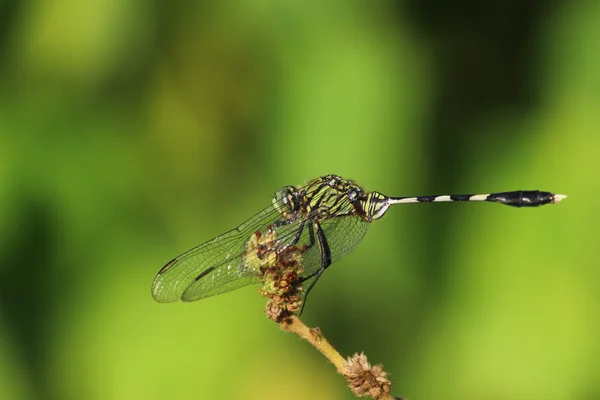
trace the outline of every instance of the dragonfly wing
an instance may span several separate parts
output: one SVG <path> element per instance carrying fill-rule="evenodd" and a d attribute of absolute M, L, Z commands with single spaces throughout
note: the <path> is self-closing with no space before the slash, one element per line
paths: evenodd
<path fill-rule="evenodd" d="M 353 251 L 362 241 L 366 233 L 369 224 L 356 215 L 348 215 L 334 218 L 323 221 L 321 225 L 331 252 L 332 259 L 332 263 L 336 262 Z"/>
<path fill-rule="evenodd" d="M 159 271 L 152 285 L 152 295 L 156 301 L 165 303 L 182 300 L 188 287 L 195 286 L 194 290 L 190 289 L 189 296 L 185 296 L 188 301 L 199 299 L 237 288 L 254 282 L 250 277 L 251 271 L 244 267 L 242 257 L 245 244 L 254 232 L 282 219 L 281 215 L 272 204 L 238 227 L 196 247 L 180 255 L 168 263 Z M 197 292 L 203 289 L 207 294 Z M 206 280 L 206 283 L 198 284 L 202 280 Z M 235 285 L 230 282 L 240 280 Z M 208 279 L 211 275 L 216 278 Z M 215 286 L 210 285 L 211 280 Z M 214 275 L 214 271 L 220 274 Z"/>
<path fill-rule="evenodd" d="M 220 294 L 251 284 L 260 283 L 260 277 L 243 263 L 243 257 L 240 256 L 235 259 L 224 262 L 213 268 L 207 269 L 204 273 L 197 277 L 190 283 L 181 296 L 182 301 L 189 302 Z"/>
<path fill-rule="evenodd" d="M 334 263 L 350 253 L 360 244 L 366 232 L 369 225 L 360 218 L 353 215 L 344 215 L 346 216 L 333 217 L 320 222 L 331 253 L 331 262 Z M 305 270 L 302 276 L 305 277 L 315 275 L 303 282 L 303 299 L 306 294 L 306 290 L 317 277 L 315 274 L 322 266 L 321 246 L 315 236 L 315 243 L 302 254 L 302 260 Z M 302 236 L 302 244 L 310 244 L 310 238 L 309 229 L 305 229 Z"/>
<path fill-rule="evenodd" d="M 333 263 L 339 260 L 354 250 L 361 242 L 366 232 L 369 225 L 360 218 L 353 215 L 344 215 L 346 216 L 333 217 L 320 222 L 331 253 L 331 262 Z M 307 245 L 307 249 L 302 254 L 302 262 L 305 270 L 303 276 L 309 276 L 321 268 L 322 262 L 321 248 L 315 234 L 314 244 L 311 245 L 310 232 L 310 227 L 306 226 L 303 230 L 298 246 Z M 308 281 L 306 281 L 303 286 L 308 287 Z"/>
<path fill-rule="evenodd" d="M 292 220 L 287 223 L 276 227 L 270 227 L 273 221 L 261 227 L 262 229 L 249 230 L 244 233 L 242 249 L 239 256 L 234 259 L 228 259 L 213 267 L 206 270 L 191 283 L 184 292 L 182 298 L 183 301 L 193 301 L 214 295 L 224 293 L 241 287 L 250 284 L 261 282 L 260 272 L 257 275 L 256 266 L 250 268 L 245 261 L 246 242 L 258 231 L 262 237 L 268 237 L 268 233 L 269 229 L 274 229 L 275 233 L 274 238 L 277 241 L 271 245 L 275 246 L 284 247 L 293 241 L 299 231 L 300 224 L 300 220 Z"/>

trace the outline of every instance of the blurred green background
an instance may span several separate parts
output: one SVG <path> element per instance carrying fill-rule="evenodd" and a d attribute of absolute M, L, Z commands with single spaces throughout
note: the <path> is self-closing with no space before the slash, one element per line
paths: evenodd
<path fill-rule="evenodd" d="M 174 256 L 235 226 L 267 205 L 276 189 L 330 173 L 357 180 L 366 188 L 397 196 L 541 189 L 570 195 L 561 205 L 522 210 L 486 204 L 415 204 L 395 208 L 371 227 L 361 247 L 328 270 L 312 293 L 303 320 L 318 327 L 345 356 L 361 350 L 391 373 L 395 395 L 415 399 L 600 399 L 600 271 L 598 267 L 600 122 L 600 2 L 540 1 L 477 2 L 363 1 L 294 2 L 276 1 L 172 2 L 125 0 L 90 1 L 56 0 L 26 2 L 0 1 L 0 399 L 353 399 L 336 370 L 306 343 L 280 329 L 263 315 L 264 301 L 253 286 L 192 304 L 157 304 L 150 297 L 150 285 L 157 271 Z"/>

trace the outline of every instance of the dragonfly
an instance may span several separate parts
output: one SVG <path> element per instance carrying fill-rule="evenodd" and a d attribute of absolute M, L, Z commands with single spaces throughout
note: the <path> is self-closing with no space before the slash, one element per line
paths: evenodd
<path fill-rule="evenodd" d="M 536 190 L 524 190 L 484 194 L 464 194 L 405 197 L 390 197 L 375 191 L 366 191 L 355 182 L 336 175 L 325 175 L 300 186 L 285 186 L 275 193 L 271 204 L 237 227 L 189 250 L 171 260 L 159 271 L 152 284 L 152 296 L 158 302 L 165 303 L 177 301 L 191 302 L 261 282 L 261 274 L 253 257 L 248 257 L 248 251 L 252 250 L 252 238 L 268 235 L 273 238 L 273 250 L 277 253 L 282 253 L 294 246 L 302 247 L 302 262 L 305 271 L 301 275 L 303 303 L 316 283 L 328 267 L 354 250 L 361 242 L 371 222 L 383 218 L 390 206 L 398 204 L 448 202 L 493 202 L 515 207 L 533 207 L 557 203 L 566 198 L 565 195 Z"/>

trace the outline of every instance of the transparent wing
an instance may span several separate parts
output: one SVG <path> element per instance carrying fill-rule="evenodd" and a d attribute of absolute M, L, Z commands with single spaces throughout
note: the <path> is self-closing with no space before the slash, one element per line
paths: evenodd
<path fill-rule="evenodd" d="M 246 229 L 241 232 L 239 250 L 236 246 L 236 256 L 232 259 L 226 259 L 214 266 L 214 268 L 199 279 L 194 279 L 184 291 L 182 297 L 182 301 L 192 301 L 199 300 L 204 298 L 236 289 L 249 284 L 260 282 L 260 276 L 256 274 L 255 269 L 249 267 L 245 264 L 244 257 L 244 252 L 247 242 L 255 232 L 259 231 L 261 234 L 266 236 L 270 226 L 277 221 L 282 221 L 283 217 L 279 214 L 259 224 L 260 229 Z M 284 225 L 274 228 L 278 247 L 284 246 L 290 243 L 299 231 L 301 220 L 294 220 Z"/>
<path fill-rule="evenodd" d="M 337 221 L 325 220 L 320 224 L 325 234 L 332 256 L 332 263 L 339 260 L 353 251 L 362 241 L 370 224 L 365 222 L 359 216 L 345 216 L 337 217 Z"/>
<path fill-rule="evenodd" d="M 193 301 L 223 293 L 251 284 L 260 282 L 260 277 L 256 275 L 254 269 L 246 267 L 244 259 L 245 245 L 255 232 L 261 232 L 264 236 L 273 223 L 283 222 L 284 218 L 278 210 L 279 205 L 271 205 L 260 212 L 239 226 L 174 258 L 159 271 L 152 285 L 152 295 L 157 302 Z M 362 240 L 369 224 L 354 215 L 333 217 L 320 222 L 329 246 L 333 263 L 354 250 Z M 275 228 L 275 237 L 279 248 L 295 242 L 299 248 L 307 244 L 307 249 L 303 254 L 303 262 L 305 269 L 303 276 L 308 276 L 322 266 L 322 251 L 315 234 L 313 241 L 310 234 L 312 221 L 297 219 Z"/>
<path fill-rule="evenodd" d="M 199 279 L 194 278 L 184 291 L 181 297 L 183 301 L 194 301 L 236 289 L 249 284 L 260 282 L 260 277 L 251 269 L 244 264 L 243 255 L 245 244 L 257 230 L 266 236 L 269 226 L 277 220 L 281 220 L 281 215 L 261 226 L 261 229 L 246 229 L 241 236 L 241 249 L 234 258 L 227 259 L 214 266 L 211 270 Z M 345 216 L 343 217 L 336 217 L 323 221 L 321 225 L 330 248 L 333 263 L 354 250 L 362 240 L 368 226 L 363 220 L 355 216 Z M 298 247 L 308 246 L 302 256 L 302 260 L 305 270 L 303 276 L 308 276 L 319 269 L 322 264 L 321 248 L 315 235 L 315 240 L 311 242 L 310 227 L 312 221 L 307 220 L 303 226 L 301 220 L 296 220 L 291 223 L 275 228 L 276 234 L 277 246 L 282 248 L 291 243 L 299 236 L 297 243 Z M 308 287 L 309 281 L 302 286 Z"/>
<path fill-rule="evenodd" d="M 236 228 L 223 234 L 184 253 L 169 262 L 159 271 L 152 285 L 152 294 L 154 299 L 159 302 L 170 302 L 181 300 L 191 301 L 226 292 L 260 280 L 243 264 L 243 252 L 245 244 L 255 231 L 262 231 L 270 225 L 283 218 L 273 204 L 260 212 Z M 184 293 L 189 286 L 202 281 L 193 294 L 184 297 Z"/>
<path fill-rule="evenodd" d="M 331 253 L 332 264 L 336 262 L 354 250 L 361 242 L 367 230 L 369 224 L 363 221 L 360 217 L 352 215 L 334 217 L 320 222 Z M 315 244 L 303 253 L 303 262 L 305 269 L 303 276 L 309 276 L 321 267 L 322 261 L 321 248 L 315 236 Z M 310 244 L 309 232 L 303 232 L 302 243 Z M 303 285 L 308 287 L 308 282 Z"/>

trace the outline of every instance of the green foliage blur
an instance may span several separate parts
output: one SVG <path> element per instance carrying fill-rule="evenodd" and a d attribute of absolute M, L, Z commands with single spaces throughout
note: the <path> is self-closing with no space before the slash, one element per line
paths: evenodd
<path fill-rule="evenodd" d="M 600 180 L 600 2 L 488 2 L 351 1 L 309 2 L 259 1 L 166 2 L 49 0 L 40 2 L 0 1 L 0 400 L 217 399 L 353 399 L 343 380 L 315 350 L 266 319 L 256 286 L 193 303 L 158 304 L 151 299 L 150 286 L 157 271 L 172 257 L 241 223 L 268 204 L 277 188 L 331 173 L 356 180 L 366 188 L 395 196 L 539 189 L 570 195 L 562 204 L 525 210 L 488 204 L 418 204 L 398 206 L 373 225 L 359 249 L 328 269 L 312 293 L 302 319 L 319 328 L 344 356 L 361 350 L 391 373 L 395 395 L 414 399 L 592 400 L 600 398 L 600 275 L 598 251 Z"/>

